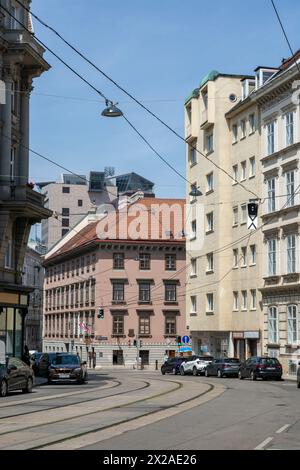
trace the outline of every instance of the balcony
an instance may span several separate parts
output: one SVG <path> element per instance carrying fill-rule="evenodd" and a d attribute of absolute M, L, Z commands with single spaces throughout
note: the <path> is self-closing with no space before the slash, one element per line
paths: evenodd
<path fill-rule="evenodd" d="M 10 210 L 15 213 L 16 216 L 21 218 L 28 217 L 34 221 L 38 222 L 42 219 L 48 218 L 52 215 L 52 211 L 44 207 L 44 196 L 41 194 L 35 191 L 28 185 L 15 185 L 3 182 L 5 183 L 0 185 L 0 199 L 4 204 L 6 210 Z"/>
<path fill-rule="evenodd" d="M 212 109 L 207 108 L 201 113 L 201 117 L 200 128 L 202 129 L 206 129 L 213 125 L 214 123 L 214 118 Z"/>
<path fill-rule="evenodd" d="M 4 34 L 4 38 L 8 43 L 8 51 L 11 53 L 25 53 L 22 63 L 26 66 L 36 68 L 37 70 L 37 77 L 43 70 L 47 70 L 51 67 L 42 57 L 45 50 L 37 41 L 33 35 L 25 30 L 19 29 L 13 29 L 9 30 L 6 30 Z"/>

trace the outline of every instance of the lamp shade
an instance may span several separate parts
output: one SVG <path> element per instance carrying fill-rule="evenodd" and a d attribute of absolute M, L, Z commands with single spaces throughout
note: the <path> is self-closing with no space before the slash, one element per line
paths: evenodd
<path fill-rule="evenodd" d="M 119 117 L 123 116 L 123 112 L 117 107 L 113 104 L 111 104 L 105 108 L 102 112 L 102 116 L 109 117 Z"/>

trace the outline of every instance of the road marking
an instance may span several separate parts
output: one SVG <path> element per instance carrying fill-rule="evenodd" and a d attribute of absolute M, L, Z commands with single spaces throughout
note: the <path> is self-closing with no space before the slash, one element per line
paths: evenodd
<path fill-rule="evenodd" d="M 273 440 L 273 437 L 269 437 L 266 439 L 260 444 L 256 447 L 255 446 L 254 450 L 263 450 L 265 446 Z"/>
<path fill-rule="evenodd" d="M 281 427 L 281 428 L 276 431 L 276 433 L 281 433 L 287 429 L 289 426 L 290 428 L 290 424 L 287 424 Z"/>

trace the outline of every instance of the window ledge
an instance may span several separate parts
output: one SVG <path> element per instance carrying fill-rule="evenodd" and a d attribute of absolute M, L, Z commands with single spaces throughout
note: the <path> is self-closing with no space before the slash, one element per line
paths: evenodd
<path fill-rule="evenodd" d="M 258 309 L 256 308 L 250 308 L 250 311 L 256 311 Z"/>
<path fill-rule="evenodd" d="M 163 336 L 166 338 L 176 338 L 176 333 L 172 334 L 164 334 Z"/>
<path fill-rule="evenodd" d="M 152 305 L 152 301 L 138 301 L 138 304 L 141 305 Z"/>
<path fill-rule="evenodd" d="M 205 153 L 206 157 L 207 156 L 211 155 L 214 151 L 215 150 L 211 150 Z"/>
<path fill-rule="evenodd" d="M 191 236 L 193 237 L 190 237 L 189 241 L 193 241 L 196 240 L 197 237 L 195 236 Z"/>
<path fill-rule="evenodd" d="M 214 311 L 206 311 L 206 315 L 214 315 Z"/>
<path fill-rule="evenodd" d="M 256 175 L 254 173 L 252 176 L 251 174 L 248 178 L 248 179 L 252 179 L 255 178 Z"/>
<path fill-rule="evenodd" d="M 190 163 L 190 168 L 195 167 L 193 166 L 197 165 L 198 162 L 196 161 L 197 162 Z"/>
<path fill-rule="evenodd" d="M 300 345 L 299 345 L 295 343 L 286 343 L 285 347 L 291 349 L 299 349 L 300 347 Z"/>
<path fill-rule="evenodd" d="M 235 270 L 239 268 L 239 266 L 233 266 L 232 270 L 233 269 L 235 269 Z"/>
<path fill-rule="evenodd" d="M 239 181 L 242 182 L 246 181 L 246 178 L 243 178 Z"/>
<path fill-rule="evenodd" d="M 178 305 L 178 302 L 176 301 L 164 301 L 164 305 Z"/>
<path fill-rule="evenodd" d="M 234 309 L 231 311 L 235 312 L 239 312 L 239 309 Z"/>
<path fill-rule="evenodd" d="M 119 301 L 115 300 L 115 302 L 113 299 L 112 304 L 117 305 L 124 305 L 127 303 L 124 301 Z"/>
<path fill-rule="evenodd" d="M 240 223 L 240 225 L 244 225 L 248 222 L 244 221 L 243 221 Z"/>
<path fill-rule="evenodd" d="M 280 344 L 278 343 L 268 343 L 266 344 L 267 348 L 275 348 L 279 349 L 280 348 Z"/>
<path fill-rule="evenodd" d="M 208 274 L 213 274 L 214 272 L 213 268 L 212 270 L 208 270 L 207 269 L 206 274 L 210 275 Z"/>
<path fill-rule="evenodd" d="M 139 338 L 152 338 L 152 335 L 150 334 L 145 334 L 139 333 Z"/>
<path fill-rule="evenodd" d="M 256 263 L 251 263 L 250 262 L 249 267 L 256 266 Z"/>
<path fill-rule="evenodd" d="M 249 136 L 254 134 L 255 132 L 255 130 L 251 130 L 253 131 L 249 132 L 248 136 L 249 134 Z"/>
<path fill-rule="evenodd" d="M 240 139 L 241 142 L 243 140 L 246 139 L 246 134 L 244 137 L 243 135 Z"/>
<path fill-rule="evenodd" d="M 232 142 L 232 145 L 236 145 L 238 142 L 238 140 L 236 140 Z"/>
<path fill-rule="evenodd" d="M 190 315 L 192 317 L 197 316 L 197 312 L 190 312 L 189 316 Z"/>
<path fill-rule="evenodd" d="M 207 193 L 204 194 L 208 195 L 214 192 L 214 189 L 211 189 L 205 192 Z"/>
<path fill-rule="evenodd" d="M 241 311 L 244 312 L 248 310 L 247 308 L 241 308 Z"/>
<path fill-rule="evenodd" d="M 206 231 L 206 235 L 210 234 L 214 232 L 214 229 L 213 229 Z"/>
<path fill-rule="evenodd" d="M 233 224 L 232 225 L 233 228 L 238 227 L 238 223 L 235 223 Z"/>
<path fill-rule="evenodd" d="M 111 337 L 114 338 L 126 338 L 126 335 L 122 334 L 112 334 Z"/>
<path fill-rule="evenodd" d="M 242 267 L 240 268 L 246 268 L 248 266 L 245 264 L 240 266 Z"/>
<path fill-rule="evenodd" d="M 197 276 L 197 274 L 192 274 L 191 273 L 190 278 L 196 278 Z"/>

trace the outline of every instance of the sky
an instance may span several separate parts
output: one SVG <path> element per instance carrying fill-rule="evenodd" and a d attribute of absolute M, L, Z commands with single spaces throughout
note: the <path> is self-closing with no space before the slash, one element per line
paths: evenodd
<path fill-rule="evenodd" d="M 290 53 L 269 0 L 209 0 L 33 0 L 31 7 L 33 11 L 100 67 L 107 74 L 164 120 L 184 137 L 184 100 L 210 70 L 215 69 L 223 73 L 252 74 L 257 65 L 278 66 Z M 85 84 L 48 52 L 44 56 L 51 66 L 50 70 L 35 80 L 31 98 L 30 147 L 78 174 L 88 174 L 90 170 L 101 171 L 107 166 L 114 166 L 116 175 L 134 171 L 154 182 L 156 195 L 160 197 L 185 197 L 185 182 L 160 161 L 122 118 L 103 118 L 101 113 L 105 106 L 103 99 Z M 34 20 L 35 35 L 40 39 L 120 107 L 126 116 L 150 142 L 153 147 L 181 173 L 185 175 L 185 144 L 156 121 L 105 78 L 81 59 L 54 35 Z M 300 48 L 299 30 L 300 0 L 275 0 L 293 49 Z M 56 180 L 63 170 L 31 154 L 30 161 L 30 175 L 33 182 Z"/>

